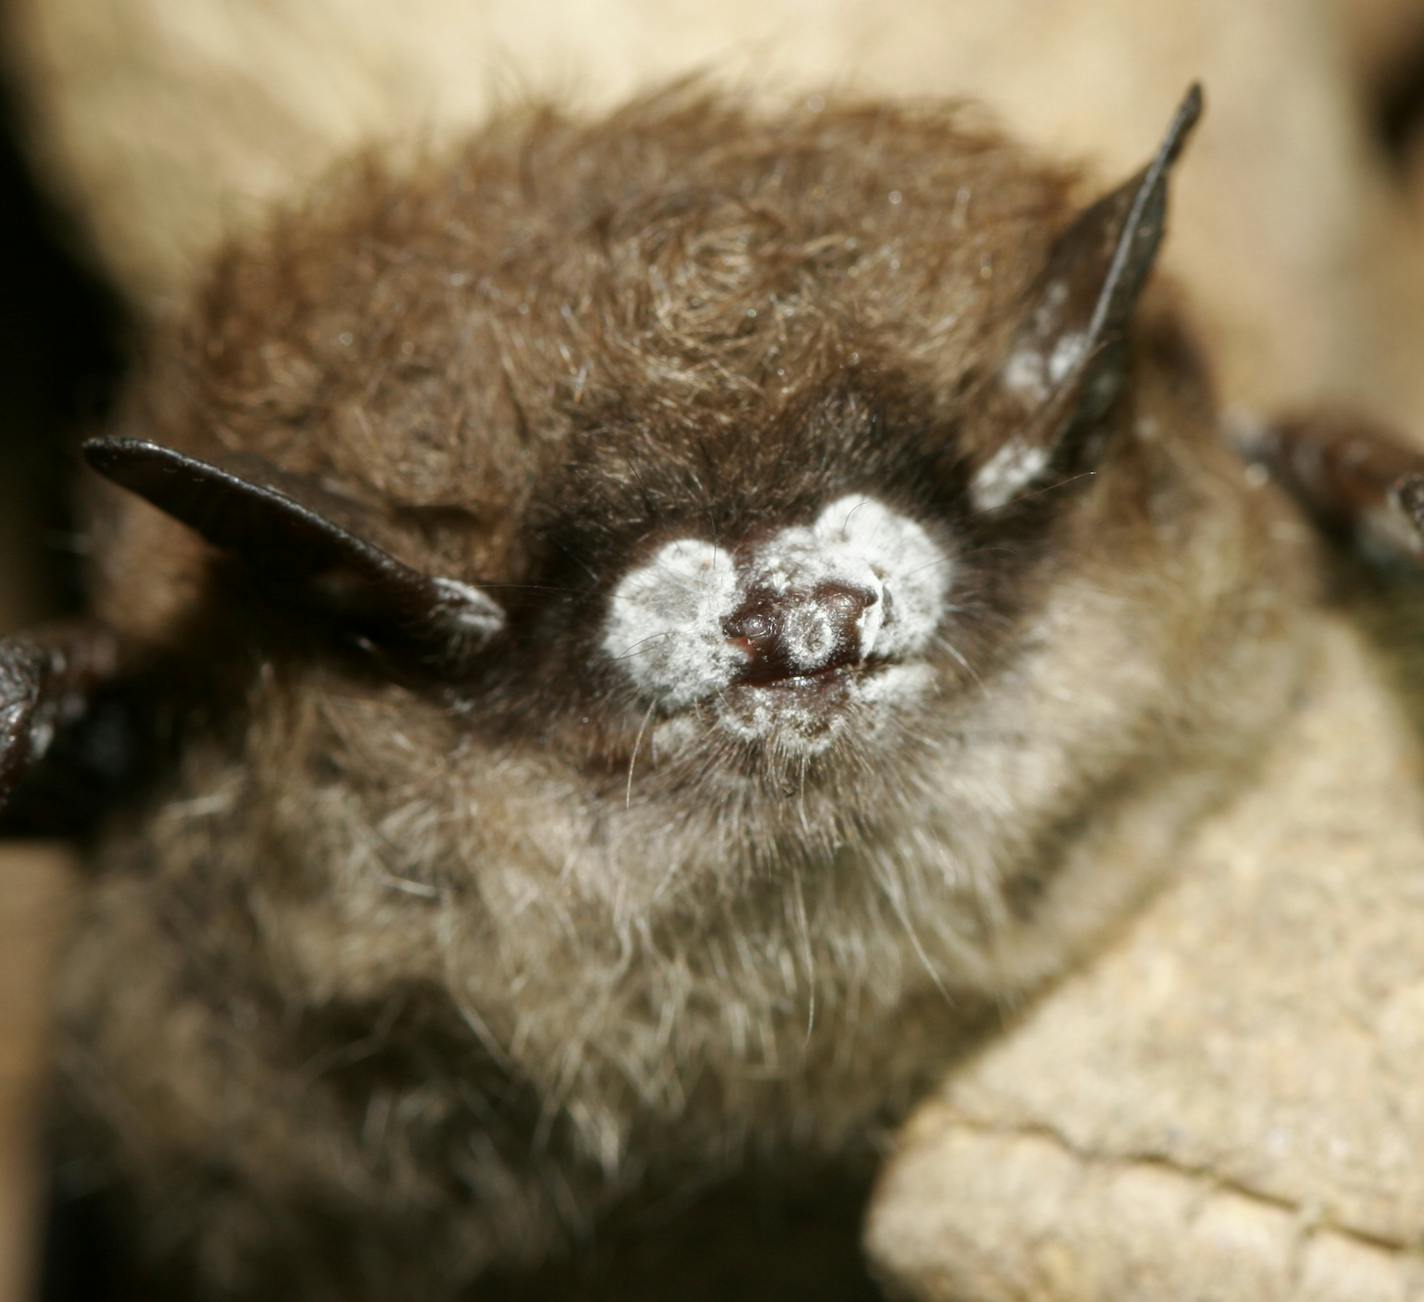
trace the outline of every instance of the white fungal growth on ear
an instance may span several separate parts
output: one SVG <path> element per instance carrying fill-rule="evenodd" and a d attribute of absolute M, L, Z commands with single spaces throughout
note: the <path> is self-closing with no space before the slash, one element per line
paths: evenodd
<path fill-rule="evenodd" d="M 1055 386 L 1063 382 L 1073 371 L 1087 354 L 1088 348 L 1088 335 L 1078 332 L 1067 332 L 1056 343 L 1048 361 L 1047 372 L 1050 383 Z"/>
<path fill-rule="evenodd" d="M 1047 447 L 1011 440 L 996 452 L 973 476 L 970 488 L 974 504 L 980 511 L 991 511 L 1003 506 L 1042 474 L 1051 459 Z"/>
<path fill-rule="evenodd" d="M 721 620 L 737 606 L 740 583 L 729 553 L 708 542 L 682 538 L 660 548 L 651 561 L 628 574 L 614 592 L 604 631 L 602 646 L 639 688 L 668 708 L 679 708 L 720 689 L 730 682 L 744 655 L 724 634 Z"/>
<path fill-rule="evenodd" d="M 1046 400 L 1050 391 L 1048 368 L 1043 355 L 1036 347 L 1025 347 L 1014 352 L 1005 362 L 1002 373 L 1002 384 L 1012 393 L 1032 403 L 1040 403 Z"/>
<path fill-rule="evenodd" d="M 478 588 L 450 578 L 436 577 L 431 580 L 442 596 L 437 615 L 460 634 L 475 638 L 483 642 L 500 630 L 505 620 L 504 612 L 498 604 Z"/>
<path fill-rule="evenodd" d="M 751 654 L 744 639 L 730 636 L 725 623 L 751 594 L 774 603 L 779 654 L 796 673 L 817 671 L 843 649 L 847 627 L 855 633 L 860 663 L 871 669 L 927 651 L 943 616 L 953 568 L 951 557 L 920 525 L 871 498 L 853 494 L 828 505 L 811 525 L 789 527 L 735 561 L 728 551 L 701 540 L 683 539 L 665 545 L 646 563 L 627 574 L 612 593 L 601 646 L 643 696 L 672 711 L 731 688 Z M 737 731 L 758 736 L 775 725 L 790 726 L 797 711 L 824 724 L 826 711 L 765 687 L 745 689 L 765 698 L 736 712 Z"/>

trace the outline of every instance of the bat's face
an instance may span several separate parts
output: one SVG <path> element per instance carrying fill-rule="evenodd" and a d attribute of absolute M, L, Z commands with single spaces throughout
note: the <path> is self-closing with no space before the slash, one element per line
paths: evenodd
<path fill-rule="evenodd" d="M 95 463 L 216 545 L 184 552 L 145 509 L 130 509 L 106 555 L 108 616 L 141 640 L 216 610 L 218 659 L 237 645 L 243 740 L 241 834 L 259 837 L 280 881 L 325 879 L 337 937 L 356 934 L 389 885 L 434 894 L 471 882 L 512 917 L 583 888 L 629 916 L 676 885 L 751 880 L 778 864 L 824 862 L 872 842 L 942 883 L 1004 873 L 1159 731 L 1162 717 L 1196 708 L 1190 681 L 1211 669 L 1212 586 L 1191 534 L 1207 415 L 1185 364 L 1129 346 L 1128 322 L 1162 231 L 1166 174 L 1190 112 L 1149 169 L 1096 204 L 1075 212 L 1065 180 L 945 114 L 844 109 L 754 120 L 712 103 L 656 102 L 591 127 L 516 122 L 435 166 L 367 181 L 229 256 L 126 428 L 191 454 L 109 444 Z M 244 574 L 237 598 L 214 576 Z M 320 930 L 306 913 L 297 945 Z"/>
<path fill-rule="evenodd" d="M 745 409 L 738 428 L 680 429 L 660 448 L 636 406 L 616 427 L 604 422 L 536 507 L 534 595 L 510 602 L 507 654 L 488 686 L 498 710 L 513 708 L 545 737 L 558 737 L 612 802 L 738 798 L 784 804 L 788 791 L 834 793 L 843 814 L 863 820 L 882 799 L 881 782 L 901 783 L 926 719 L 956 709 L 1038 580 L 1035 529 L 978 518 L 951 421 L 906 410 L 901 394 L 822 375 L 792 408 Z M 847 785 L 853 771 L 876 773 L 875 781 Z M 625 420 L 640 430 L 624 442 Z"/>
<path fill-rule="evenodd" d="M 971 684 L 1025 602 L 1067 483 L 1086 474 L 1078 446 L 1056 448 L 1080 401 L 1039 419 L 1052 396 L 1046 368 L 1088 330 L 1105 268 L 1101 248 L 1054 271 L 1051 250 L 1072 221 L 1065 182 L 990 140 L 960 135 L 953 118 L 824 113 L 763 125 L 702 102 L 702 119 L 658 103 L 620 123 L 476 149 L 437 172 L 360 187 L 310 229 L 293 220 L 225 263 L 191 325 L 184 359 L 159 375 L 132 432 L 220 461 L 262 456 L 267 482 L 321 513 L 333 489 L 350 509 L 334 518 L 445 585 L 483 595 L 469 613 L 476 632 L 420 692 L 457 712 L 461 728 L 569 766 L 618 803 L 681 786 L 693 772 L 775 798 L 857 768 L 888 774 L 922 718 Z M 137 488 L 283 584 L 311 541 L 255 520 L 239 538 L 166 498 L 162 478 Z M 112 564 L 120 589 L 154 559 Z M 1122 213 L 1098 232 L 1110 253 Z"/>
<path fill-rule="evenodd" d="M 130 437 L 89 446 L 97 468 L 162 511 L 118 495 L 97 542 L 100 614 L 148 664 L 147 688 L 181 688 L 198 707 L 139 835 L 104 850 L 160 870 L 153 896 L 165 933 L 192 936 L 299 1008 L 379 1003 L 414 985 L 439 991 L 496 1057 L 536 1084 L 543 1112 L 568 1116 L 608 1172 L 650 1116 L 672 1124 L 667 1152 L 689 1151 L 693 1111 L 709 1121 L 708 1151 L 727 1152 L 758 1118 L 777 1116 L 826 1144 L 916 1082 L 947 1036 L 884 1035 L 945 988 L 1019 988 L 1058 966 L 1130 898 L 1242 743 L 1263 733 L 1292 689 L 1275 534 L 1224 448 L 1188 350 L 1163 314 L 1129 327 L 1164 224 L 1165 178 L 1193 104 L 1149 168 L 1094 205 L 1074 207 L 1066 180 L 946 111 L 817 107 L 763 118 L 673 94 L 584 127 L 537 117 L 497 123 L 459 154 L 400 173 L 378 170 L 226 255 L 184 328 L 168 338 L 120 428 Z"/>

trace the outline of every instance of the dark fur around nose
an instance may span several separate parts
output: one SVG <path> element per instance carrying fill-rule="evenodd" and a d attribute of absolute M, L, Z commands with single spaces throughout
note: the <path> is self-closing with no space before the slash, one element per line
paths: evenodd
<path fill-rule="evenodd" d="M 746 650 L 747 658 L 736 678 L 737 684 L 768 685 L 857 664 L 864 659 L 863 617 L 866 611 L 880 600 L 879 594 L 861 587 L 835 582 L 824 582 L 807 591 L 774 592 L 766 588 L 753 588 L 737 610 L 721 622 L 726 637 Z"/>

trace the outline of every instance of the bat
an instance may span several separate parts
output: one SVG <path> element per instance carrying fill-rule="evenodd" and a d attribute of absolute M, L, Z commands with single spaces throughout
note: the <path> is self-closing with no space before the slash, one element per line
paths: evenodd
<path fill-rule="evenodd" d="M 452 151 L 398 162 L 367 155 L 310 200 L 219 251 L 186 312 L 158 332 L 111 430 L 86 444 L 94 568 L 85 621 L 8 640 L 0 651 L 0 800 L 43 778 L 51 739 L 81 738 L 96 699 L 122 700 L 150 762 L 115 797 L 91 839 L 94 877 L 60 975 L 55 1136 L 62 1187 L 114 1192 L 145 1297 L 475 1297 L 579 1254 L 626 1210 L 676 1199 L 696 1257 L 697 1192 L 744 1172 L 864 1171 L 883 1134 L 983 1024 L 1070 964 L 1170 868 L 1173 843 L 1268 738 L 1300 678 L 1299 618 L 1316 592 L 1314 544 L 1290 503 L 1225 444 L 1204 365 L 1167 288 L 1148 282 L 1166 224 L 1168 179 L 1202 107 L 1193 87 L 1143 170 L 1086 204 L 1081 179 L 998 136 L 963 106 L 817 99 L 756 111 L 692 83 L 583 121 L 546 106 L 508 111 Z M 1371 487 L 1420 518 L 1421 490 L 1405 468 Z M 767 1267 L 741 1262 L 746 1292 Z"/>
<path fill-rule="evenodd" d="M 1424 455 L 1379 425 L 1351 412 L 1323 410 L 1278 419 L 1268 424 L 1243 423 L 1231 432 L 1238 450 L 1249 462 L 1262 467 L 1291 492 L 1324 532 L 1343 538 L 1366 555 L 1385 563 L 1403 561 L 1415 566 L 1424 550 Z"/>

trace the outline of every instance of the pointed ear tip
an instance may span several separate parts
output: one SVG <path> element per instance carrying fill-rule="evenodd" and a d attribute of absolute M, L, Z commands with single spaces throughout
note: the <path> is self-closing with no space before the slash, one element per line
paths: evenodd
<path fill-rule="evenodd" d="M 125 453 L 134 449 L 152 446 L 136 440 L 105 436 L 87 438 L 81 444 L 81 451 L 87 462 L 97 470 L 103 471 L 122 458 Z"/>
<path fill-rule="evenodd" d="M 1163 150 L 1168 163 L 1175 161 L 1200 120 L 1205 108 L 1205 98 L 1201 80 L 1194 80 L 1189 86 L 1177 109 L 1167 135 Z"/>
<path fill-rule="evenodd" d="M 1202 81 L 1197 79 L 1190 84 L 1181 104 L 1181 111 L 1184 121 L 1184 129 L 1190 130 L 1195 127 L 1205 111 L 1206 99 Z"/>
<path fill-rule="evenodd" d="M 86 439 L 81 445 L 81 454 L 91 470 L 108 479 L 113 479 L 116 471 L 123 461 L 123 440 L 110 437 L 97 437 Z"/>
<path fill-rule="evenodd" d="M 141 439 L 107 436 L 86 439 L 81 445 L 81 451 L 88 465 L 96 472 L 127 487 L 122 477 L 125 471 L 138 470 L 156 463 L 171 465 L 186 459 L 173 450 L 157 443 Z"/>

